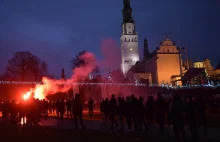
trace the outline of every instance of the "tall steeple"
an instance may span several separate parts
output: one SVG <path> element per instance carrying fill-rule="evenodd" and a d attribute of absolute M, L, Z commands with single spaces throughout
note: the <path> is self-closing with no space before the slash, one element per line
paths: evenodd
<path fill-rule="evenodd" d="M 64 68 L 62 68 L 61 77 L 61 78 L 65 80 L 65 75 Z"/>
<path fill-rule="evenodd" d="M 122 11 L 123 15 L 123 23 L 134 23 L 134 21 L 132 17 L 132 9 L 130 5 L 130 0 L 123 0 L 124 7 Z"/>
<path fill-rule="evenodd" d="M 126 75 L 131 68 L 135 65 L 138 60 L 139 62 L 139 58 L 138 39 L 138 35 L 136 31 L 135 30 L 135 23 L 132 17 L 132 9 L 130 5 L 130 0 L 123 0 L 123 4 L 124 4 L 122 12 L 123 14 L 122 33 L 120 40 L 121 40 L 121 48 L 122 58 L 121 69 L 124 75 Z"/>
<path fill-rule="evenodd" d="M 144 58 L 147 58 L 150 53 L 149 51 L 147 38 L 145 36 L 144 41 Z"/>

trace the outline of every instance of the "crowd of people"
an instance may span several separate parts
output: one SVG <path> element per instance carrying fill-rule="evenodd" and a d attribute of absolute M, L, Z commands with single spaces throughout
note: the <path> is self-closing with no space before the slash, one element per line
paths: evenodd
<path fill-rule="evenodd" d="M 198 139 L 197 120 L 197 111 L 199 115 L 199 119 L 202 123 L 206 130 L 205 106 L 205 102 L 203 97 L 195 98 L 191 96 L 186 97 L 182 99 L 178 94 L 174 94 L 172 99 L 166 99 L 159 93 L 156 100 L 154 100 L 153 96 L 149 96 L 145 104 L 143 102 L 143 97 L 137 98 L 133 95 L 124 99 L 123 97 L 119 97 L 117 102 L 113 94 L 110 100 L 106 99 L 102 101 L 100 107 L 103 119 L 109 119 L 111 122 L 111 129 L 113 129 L 115 124 L 116 127 L 120 126 L 120 129 L 123 130 L 124 126 L 123 118 L 125 117 L 129 129 L 133 129 L 136 131 L 142 131 L 142 125 L 145 126 L 145 130 L 148 130 L 148 124 L 152 123 L 155 119 L 159 126 L 159 131 L 163 132 L 165 128 L 165 117 L 167 117 L 167 120 L 172 123 L 175 136 L 179 139 L 181 133 L 183 138 L 187 139 L 186 138 L 184 127 L 184 119 L 185 117 L 194 139 Z M 117 114 L 119 122 L 116 121 L 115 117 Z"/>
<path fill-rule="evenodd" d="M 199 96 L 195 97 L 191 96 L 187 96 L 182 97 L 176 93 L 174 94 L 172 98 L 165 99 L 161 93 L 158 93 L 156 99 L 150 95 L 146 101 L 141 97 L 137 98 L 134 94 L 125 98 L 121 97 L 116 98 L 113 94 L 110 99 L 107 98 L 102 100 L 100 103 L 100 107 L 101 117 L 104 120 L 108 120 L 112 123 L 110 129 L 119 128 L 120 131 L 124 131 L 126 121 L 129 130 L 142 131 L 142 126 L 144 126 L 145 131 L 148 131 L 148 125 L 155 121 L 158 123 L 160 132 L 163 132 L 165 128 L 165 120 L 172 124 L 174 133 L 177 139 L 179 139 L 181 134 L 184 139 L 186 138 L 184 127 L 186 121 L 194 139 L 198 139 L 197 119 L 201 121 L 206 131 L 206 109 L 207 99 L 203 96 Z M 73 119 L 75 124 L 75 128 L 78 129 L 78 125 L 77 124 L 79 119 L 82 128 L 85 128 L 83 121 L 83 107 L 84 107 L 79 94 L 76 94 L 74 98 L 63 100 L 65 99 L 54 101 L 39 100 L 32 98 L 20 102 L 14 101 L 8 101 L 1 104 L 2 120 L 10 120 L 10 122 L 15 124 L 20 122 L 21 119 L 27 118 L 27 124 L 34 125 L 38 125 L 39 120 L 43 116 L 47 116 L 49 113 L 58 115 L 56 119 L 63 120 L 65 113 L 68 119 Z M 218 107 L 219 103 L 214 97 L 210 97 L 213 99 L 209 99 L 213 103 L 209 103 L 212 110 L 214 112 L 218 111 Z M 94 101 L 91 97 L 88 102 L 89 116 L 93 118 Z M 198 113 L 199 118 L 200 119 L 196 118 Z"/>

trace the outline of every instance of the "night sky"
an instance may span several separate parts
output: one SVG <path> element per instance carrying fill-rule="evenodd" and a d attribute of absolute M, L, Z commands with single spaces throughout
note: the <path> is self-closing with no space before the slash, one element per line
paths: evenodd
<path fill-rule="evenodd" d="M 67 75 L 71 75 L 70 65 L 69 61 L 80 51 L 85 50 L 92 51 L 99 59 L 104 58 L 100 48 L 102 41 L 109 38 L 114 40 L 117 44 L 117 48 L 120 48 L 120 41 L 122 17 L 123 0 L 0 0 L 0 73 L 3 72 L 8 60 L 12 57 L 13 53 L 17 51 L 29 51 L 48 63 L 49 69 L 49 73 L 59 77 L 61 72 L 61 68 L 65 68 Z M 212 61 L 214 68 L 220 59 L 220 0 L 131 0 L 131 5 L 133 9 L 133 17 L 136 22 L 136 30 L 139 36 L 139 47 L 142 54 L 144 35 L 148 39 L 150 51 L 153 51 L 164 38 L 164 34 L 168 32 L 168 37 L 176 42 L 177 46 L 183 46 L 188 49 L 189 57 L 194 60 L 198 57 L 201 59 L 208 58 Z M 111 51 L 110 45 L 108 50 Z M 118 67 L 121 65 L 118 62 Z"/>

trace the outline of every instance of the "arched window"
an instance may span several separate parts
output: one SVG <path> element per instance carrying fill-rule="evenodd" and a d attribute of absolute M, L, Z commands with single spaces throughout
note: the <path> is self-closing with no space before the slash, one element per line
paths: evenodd
<path fill-rule="evenodd" d="M 167 50 L 168 54 L 170 52 L 168 48 Z"/>

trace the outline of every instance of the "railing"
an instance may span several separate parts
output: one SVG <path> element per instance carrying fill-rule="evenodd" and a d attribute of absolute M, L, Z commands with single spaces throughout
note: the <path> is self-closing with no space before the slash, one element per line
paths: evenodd
<path fill-rule="evenodd" d="M 111 85 L 126 86 L 147 86 L 146 84 L 136 83 L 94 83 L 80 82 L 72 83 L 62 82 L 56 83 L 58 82 L 50 82 L 51 84 L 62 85 Z M 37 85 L 44 84 L 46 83 L 40 82 L 30 82 L 14 81 L 0 81 L 0 84 L 8 84 L 23 85 Z"/>
<path fill-rule="evenodd" d="M 123 86 L 141 86 L 158 87 L 170 89 L 188 88 L 197 88 L 206 87 L 213 88 L 220 87 L 220 84 L 213 85 L 207 84 L 203 85 L 199 85 L 183 86 L 175 86 L 167 85 L 161 84 L 163 85 L 154 84 L 146 85 L 148 84 L 136 83 L 110 83 L 106 82 L 108 83 L 103 82 L 97 83 L 78 82 L 69 83 L 65 82 L 50 82 L 51 84 L 62 85 L 105 85 L 109 86 L 107 85 L 114 86 L 112 85 Z M 6 84 L 23 85 L 42 85 L 46 83 L 40 82 L 30 82 L 14 81 L 0 81 L 0 84 Z"/>

